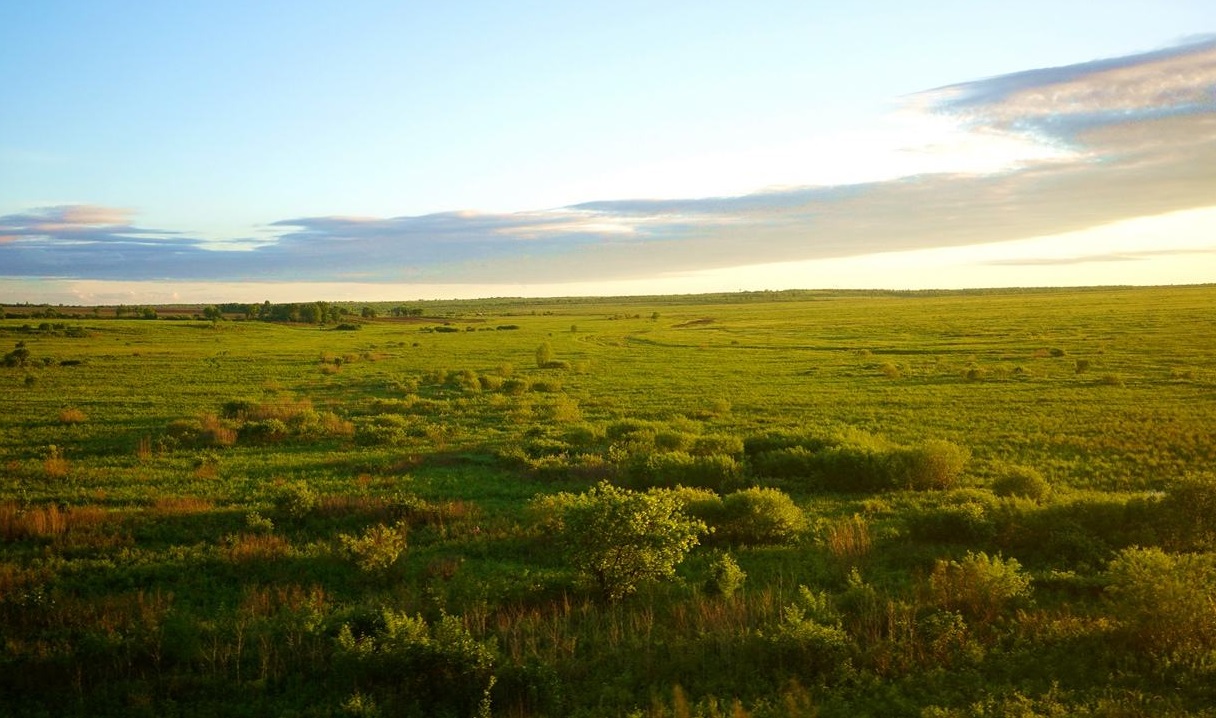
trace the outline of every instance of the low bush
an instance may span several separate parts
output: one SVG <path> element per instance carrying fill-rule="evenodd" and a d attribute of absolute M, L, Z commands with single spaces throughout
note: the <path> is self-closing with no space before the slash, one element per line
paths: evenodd
<path fill-rule="evenodd" d="M 1115 617 L 1120 621 L 1125 639 L 1138 651 L 1142 651 L 1163 664 L 1174 661 L 1203 663 L 1216 647 L 1216 591 L 1216 557 L 1212 554 L 1169 554 L 1159 548 L 1137 548 L 1121 550 L 1110 563 L 1106 573 L 1108 583 L 1107 592 Z"/>
<path fill-rule="evenodd" d="M 1004 468 L 992 484 L 992 491 L 999 496 L 1012 496 L 1024 498 L 1036 501 L 1041 501 L 1047 497 L 1050 492 L 1050 486 L 1041 474 L 1036 470 L 1030 467 L 1020 466 L 1010 466 Z"/>
<path fill-rule="evenodd" d="M 998 555 L 990 556 L 983 552 L 975 553 L 969 552 L 960 560 L 938 560 L 928 580 L 932 603 L 945 611 L 956 611 L 965 617 L 983 624 L 991 623 L 1015 604 L 1030 598 L 1030 578 L 1015 559 L 1003 559 Z"/>
<path fill-rule="evenodd" d="M 718 523 L 712 524 L 715 529 L 714 538 L 728 543 L 756 545 L 789 543 L 797 539 L 807 528 L 808 522 L 804 513 L 787 494 L 772 488 L 749 488 L 723 496 L 721 515 Z"/>
<path fill-rule="evenodd" d="M 388 715 L 412 715 L 489 716 L 497 653 L 493 643 L 478 641 L 469 632 L 458 617 L 444 614 L 433 626 L 421 617 L 385 610 L 373 626 L 364 627 L 345 622 L 337 633 L 334 660 L 340 676 L 348 680 L 355 691 L 369 691 L 379 699 Z"/>
<path fill-rule="evenodd" d="M 911 534 L 917 540 L 932 542 L 964 544 L 987 544 L 997 535 L 996 518 L 999 502 L 991 493 L 976 491 L 958 491 L 946 495 L 941 502 L 936 502 L 926 507 L 919 507 L 909 512 L 908 523 Z"/>
<path fill-rule="evenodd" d="M 636 487 L 662 487 L 689 486 L 723 491 L 738 487 L 743 481 L 742 467 L 732 456 L 720 455 L 695 456 L 681 451 L 674 451 L 634 456 L 627 473 L 631 484 Z"/>
<path fill-rule="evenodd" d="M 705 590 L 708 595 L 730 598 L 741 588 L 746 579 L 746 574 L 729 553 L 723 552 L 715 555 L 709 567 L 709 576 L 705 585 Z"/>
<path fill-rule="evenodd" d="M 386 571 L 392 567 L 406 548 L 408 525 L 403 519 L 390 527 L 383 524 L 372 525 L 360 535 L 340 534 L 338 538 L 343 547 L 352 557 L 361 570 L 371 573 Z"/>
<path fill-rule="evenodd" d="M 290 519 L 299 521 L 309 516 L 318 507 L 320 499 L 317 493 L 302 479 L 289 482 L 285 482 L 275 488 L 272 494 L 272 502 L 276 510 L 282 515 Z"/>

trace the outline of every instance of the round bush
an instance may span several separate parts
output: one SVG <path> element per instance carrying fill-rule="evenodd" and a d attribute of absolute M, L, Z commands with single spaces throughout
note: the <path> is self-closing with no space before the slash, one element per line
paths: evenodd
<path fill-rule="evenodd" d="M 1050 486 L 1041 474 L 1036 470 L 1030 467 L 1020 466 L 1010 466 L 1005 469 L 992 485 L 993 492 L 999 496 L 1015 496 L 1040 501 L 1050 493 Z"/>
<path fill-rule="evenodd" d="M 723 498 L 721 523 L 716 526 L 716 537 L 729 542 L 743 544 L 778 544 L 791 542 L 807 529 L 808 522 L 804 513 L 787 494 L 773 488 L 749 488 L 729 494 Z"/>

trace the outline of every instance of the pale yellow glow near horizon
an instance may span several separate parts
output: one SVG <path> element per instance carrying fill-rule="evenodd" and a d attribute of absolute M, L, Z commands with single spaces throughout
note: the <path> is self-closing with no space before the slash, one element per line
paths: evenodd
<path fill-rule="evenodd" d="M 328 282 L 136 282 L 85 280 L 0 280 L 0 298 L 7 302 L 46 302 L 56 304 L 145 304 L 329 300 L 356 302 L 495 297 L 604 296 L 686 294 L 774 289 L 950 289 L 1003 287 L 1192 284 L 1216 283 L 1216 210 L 1215 206 L 1121 221 L 1085 230 L 1014 241 L 675 273 L 637 279 L 545 284 L 383 284 Z"/>

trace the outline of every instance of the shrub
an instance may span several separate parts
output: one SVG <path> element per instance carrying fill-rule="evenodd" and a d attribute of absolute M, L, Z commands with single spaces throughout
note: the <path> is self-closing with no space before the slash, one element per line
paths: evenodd
<path fill-rule="evenodd" d="M 406 537 L 409 525 L 404 521 L 399 521 L 391 527 L 381 524 L 370 527 L 361 535 L 339 534 L 339 540 L 345 549 L 351 554 L 359 568 L 368 573 L 382 572 L 392 567 L 406 547 Z"/>
<path fill-rule="evenodd" d="M 939 440 L 930 440 L 922 444 L 903 451 L 901 456 L 906 474 L 903 478 L 908 488 L 917 490 L 944 489 L 951 487 L 962 472 L 970 456 L 969 450 L 947 441 Z"/>
<path fill-rule="evenodd" d="M 804 446 L 791 446 L 764 451 L 754 456 L 751 463 L 753 471 L 759 476 L 780 479 L 794 479 L 811 477 L 817 474 L 819 469 L 819 462 L 817 454 Z"/>
<path fill-rule="evenodd" d="M 1216 593 L 1216 557 L 1210 554 L 1170 554 L 1155 547 L 1123 549 L 1110 563 L 1106 574 L 1108 582 L 1107 592 L 1116 617 L 1122 624 L 1125 636 L 1137 650 L 1144 651 L 1157 660 L 1176 658 L 1198 660 L 1216 647 L 1216 603 L 1212 598 Z"/>
<path fill-rule="evenodd" d="M 640 455 L 632 464 L 629 471 L 630 480 L 637 486 L 688 486 L 718 490 L 725 490 L 738 486 L 742 479 L 742 468 L 733 457 L 722 455 L 694 456 L 681 451 Z"/>
<path fill-rule="evenodd" d="M 919 540 L 952 543 L 983 543 L 991 540 L 997 534 L 994 519 L 998 503 L 994 496 L 977 491 L 951 492 L 946 498 L 946 503 L 912 511 L 909 515 L 909 527 L 913 537 Z"/>
<path fill-rule="evenodd" d="M 1030 596 L 1030 577 L 1024 573 L 1016 559 L 1003 560 L 999 555 L 989 557 L 985 552 L 969 553 L 960 561 L 938 560 L 929 579 L 929 587 L 933 603 L 945 611 L 956 611 L 966 617 L 985 623 L 992 622 L 1014 603 Z"/>
<path fill-rule="evenodd" d="M 687 516 L 673 498 L 657 493 L 639 493 L 601 483 L 580 495 L 565 494 L 542 500 L 541 504 L 552 514 L 546 520 L 568 560 L 578 571 L 592 579 L 602 595 L 610 601 L 616 601 L 636 591 L 643 581 L 670 577 L 687 552 L 699 542 L 699 536 L 707 530 L 704 522 Z"/>
<path fill-rule="evenodd" d="M 354 684 L 364 690 L 371 690 L 397 706 L 394 714 L 409 715 L 490 716 L 490 692 L 495 682 L 494 674 L 496 652 L 493 644 L 475 640 L 458 617 L 445 614 L 432 626 L 422 617 L 385 610 L 374 626 L 359 631 L 350 623 L 342 624 L 336 640 L 335 662 L 339 671 Z"/>
<path fill-rule="evenodd" d="M 731 456 L 737 459 L 742 458 L 744 451 L 743 441 L 738 436 L 719 434 L 696 437 L 689 452 L 698 455 L 710 455 L 714 454 Z"/>
<path fill-rule="evenodd" d="M 543 342 L 536 348 L 535 355 L 536 365 L 540 368 L 545 368 L 545 366 L 554 360 L 553 350 L 551 346 L 548 342 Z"/>
<path fill-rule="evenodd" d="M 301 480 L 286 482 L 276 488 L 271 499 L 277 511 L 291 519 L 302 520 L 312 513 L 319 504 L 319 496 L 305 481 Z"/>
<path fill-rule="evenodd" d="M 743 544 L 779 544 L 791 542 L 806 530 L 808 524 L 805 514 L 788 495 L 774 488 L 750 488 L 723 496 L 721 523 L 716 526 L 716 536 L 728 542 Z"/>
<path fill-rule="evenodd" d="M 519 395 L 528 391 L 530 387 L 529 380 L 521 378 L 508 378 L 503 381 L 501 385 L 501 390 L 504 394 L 513 395 Z"/>
<path fill-rule="evenodd" d="M 1161 527 L 1160 532 L 1165 536 L 1169 546 L 1178 550 L 1216 550 L 1216 504 L 1216 473 L 1204 472 L 1188 475 L 1169 486 L 1165 497 L 1159 505 Z"/>
<path fill-rule="evenodd" d="M 999 496 L 1014 496 L 1029 499 L 1037 502 L 1045 499 L 1050 492 L 1050 486 L 1041 474 L 1033 468 L 1022 466 L 1008 466 L 994 481 L 992 487 L 993 492 Z"/>
<path fill-rule="evenodd" d="M 703 521 L 712 528 L 720 524 L 723 516 L 723 502 L 722 497 L 712 490 L 700 488 L 679 486 L 672 488 L 661 488 L 651 489 L 651 493 L 667 496 L 675 500 L 680 508 L 689 515 Z"/>
<path fill-rule="evenodd" d="M 835 610 L 826 594 L 812 591 L 805 586 L 801 586 L 798 600 L 785 607 L 780 622 L 769 638 L 776 658 L 787 667 L 800 670 L 810 677 L 816 677 L 837 670 L 844 665 L 852 647 L 848 634 L 841 627 L 839 614 Z"/>
<path fill-rule="evenodd" d="M 717 554 L 711 563 L 709 569 L 709 576 L 705 586 L 706 594 L 730 598 L 743 584 L 746 578 L 746 574 L 729 553 L 723 552 Z"/>

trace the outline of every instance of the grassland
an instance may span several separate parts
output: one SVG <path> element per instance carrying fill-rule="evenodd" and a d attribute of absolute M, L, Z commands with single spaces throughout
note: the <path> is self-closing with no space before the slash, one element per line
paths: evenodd
<path fill-rule="evenodd" d="M 0 705 L 11 715 L 230 715 L 845 716 L 1212 715 L 1216 699 L 1216 512 L 1216 286 L 930 293 L 787 292 L 693 297 L 419 303 L 423 317 L 349 320 L 358 326 L 13 316 L 0 323 L 0 432 Z M 648 582 L 622 600 L 606 600 L 560 552 L 536 496 L 584 492 L 602 480 L 639 491 L 684 488 L 682 504 L 713 527 L 667 581 Z M 765 518 L 727 519 L 720 504 L 747 486 L 775 489 L 797 505 L 792 534 L 759 530 Z M 927 483 L 905 478 L 907 465 L 959 458 L 961 470 L 936 469 Z M 747 575 L 740 588 L 725 591 L 718 568 L 726 555 Z"/>

